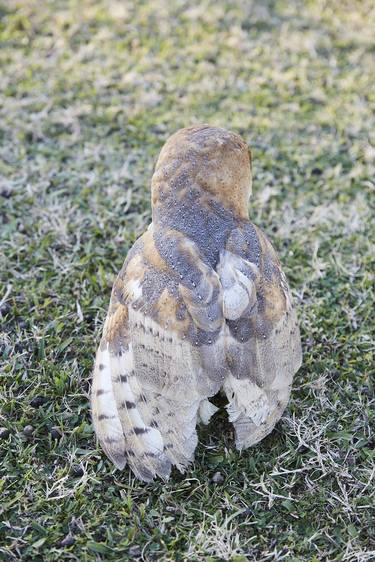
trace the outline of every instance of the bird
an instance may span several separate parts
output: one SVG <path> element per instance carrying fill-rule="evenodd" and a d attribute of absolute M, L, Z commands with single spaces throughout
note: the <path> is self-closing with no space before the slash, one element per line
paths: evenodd
<path fill-rule="evenodd" d="M 252 161 L 250 148 L 240 135 L 219 127 L 201 124 L 181 129 L 169 138 L 160 152 L 151 181 L 152 222 L 131 248 L 113 286 L 109 308 L 94 365 L 91 395 L 91 409 L 94 428 L 103 451 L 120 471 L 127 465 L 138 479 L 149 483 L 157 477 L 167 480 L 174 465 L 183 474 L 192 463 L 198 441 L 197 423 L 207 424 L 218 409 L 210 399 L 220 392 L 226 394 L 228 419 L 234 426 L 236 448 L 241 451 L 256 444 L 271 432 L 288 404 L 293 378 L 302 363 L 300 331 L 288 283 L 276 252 L 264 232 L 249 220 L 248 207 L 252 189 Z"/>

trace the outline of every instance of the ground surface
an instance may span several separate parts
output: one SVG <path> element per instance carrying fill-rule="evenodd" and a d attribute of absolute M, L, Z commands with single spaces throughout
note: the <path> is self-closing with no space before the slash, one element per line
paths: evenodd
<path fill-rule="evenodd" d="M 0 198 L 2 250 L 1 259 L 2 368 L 0 378 L 0 465 L 1 474 L 0 559 L 29 561 L 206 560 L 366 561 L 375 558 L 374 536 L 370 511 L 373 469 L 370 424 L 372 350 L 371 338 L 372 306 L 371 197 L 374 204 L 375 143 L 375 16 L 372 1 L 262 2 L 218 1 L 10 1 L 0 5 Z M 296 377 L 291 405 L 274 432 L 259 446 L 240 455 L 233 447 L 233 436 L 223 413 L 202 433 L 195 465 L 185 478 L 174 473 L 169 483 L 139 484 L 128 471 L 116 472 L 95 445 L 87 399 L 94 353 L 109 299 L 111 285 L 128 249 L 150 220 L 149 181 L 157 154 L 168 135 L 180 127 L 203 120 L 240 132 L 254 149 L 254 195 L 249 214 L 271 237 L 279 251 L 298 305 L 304 345 L 304 365 Z M 215 484 L 210 479 L 219 471 L 224 481 Z"/>

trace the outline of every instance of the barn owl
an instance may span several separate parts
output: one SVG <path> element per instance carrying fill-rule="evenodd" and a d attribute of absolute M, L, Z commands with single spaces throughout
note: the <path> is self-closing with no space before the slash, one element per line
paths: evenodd
<path fill-rule="evenodd" d="M 234 425 L 237 448 L 241 450 L 254 445 L 270 433 L 281 416 L 289 399 L 293 375 L 301 366 L 301 347 L 299 331 L 288 285 L 275 250 L 263 232 L 248 220 L 248 202 L 251 192 L 251 159 L 249 147 L 238 135 L 209 125 L 200 125 L 183 129 L 171 136 L 162 149 L 151 181 L 152 221 L 147 230 L 133 245 L 113 286 L 109 309 L 95 363 L 92 388 L 92 417 L 97 436 L 106 454 L 120 470 L 128 465 L 139 479 L 150 482 L 156 475 L 167 479 L 174 464 L 182 473 L 193 460 L 197 441 L 196 425 L 199 421 L 207 424 L 217 409 L 209 399 L 221 390 L 226 394 L 229 419 Z"/>

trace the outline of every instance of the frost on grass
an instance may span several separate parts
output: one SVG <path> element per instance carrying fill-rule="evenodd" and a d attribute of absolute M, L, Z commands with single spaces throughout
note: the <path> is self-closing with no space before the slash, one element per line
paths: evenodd
<path fill-rule="evenodd" d="M 233 517 L 227 518 L 223 518 L 219 515 L 210 516 L 203 512 L 203 520 L 199 527 L 191 532 L 189 538 L 189 547 L 185 555 L 188 560 L 198 560 L 202 557 L 207 556 L 215 556 L 217 559 L 230 560 L 237 556 L 244 555 L 251 540 L 250 538 L 242 542 L 240 530 Z"/>

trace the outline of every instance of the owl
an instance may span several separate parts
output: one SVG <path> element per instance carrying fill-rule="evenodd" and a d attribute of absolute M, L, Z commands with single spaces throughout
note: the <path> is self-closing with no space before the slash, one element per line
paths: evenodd
<path fill-rule="evenodd" d="M 256 444 L 270 433 L 281 416 L 289 400 L 293 376 L 301 364 L 301 347 L 299 330 L 287 281 L 275 250 L 264 233 L 248 220 L 248 201 L 251 194 L 251 156 L 249 148 L 241 137 L 224 129 L 203 124 L 182 129 L 169 138 L 160 153 L 151 182 L 152 223 L 130 250 L 114 284 L 109 308 L 94 366 L 91 402 L 94 427 L 103 450 L 119 470 L 127 464 L 139 479 L 151 482 L 156 475 L 168 479 L 173 464 L 183 473 L 193 460 L 197 441 L 196 423 L 207 424 L 217 408 L 209 399 L 220 391 L 226 394 L 229 420 L 234 425 L 236 446 L 240 450 Z"/>

